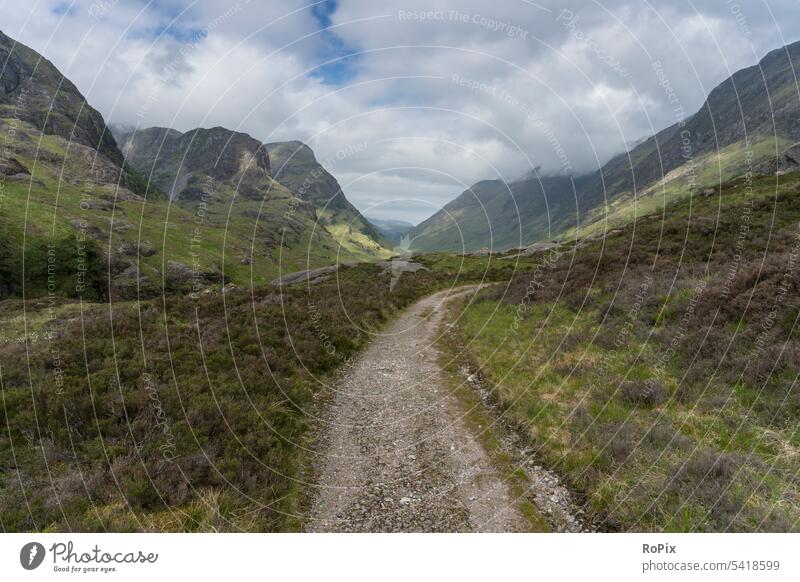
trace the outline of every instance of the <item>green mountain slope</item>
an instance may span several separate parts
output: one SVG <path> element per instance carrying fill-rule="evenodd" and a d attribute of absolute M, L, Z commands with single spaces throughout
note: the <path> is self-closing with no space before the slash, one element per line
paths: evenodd
<path fill-rule="evenodd" d="M 275 179 L 304 199 L 312 203 L 317 209 L 320 222 L 345 249 L 358 254 L 364 253 L 384 257 L 391 255 L 386 249 L 391 247 L 391 243 L 347 200 L 338 182 L 317 160 L 311 148 L 299 141 L 269 143 L 265 146 L 271 159 Z"/>
<path fill-rule="evenodd" d="M 766 55 L 757 65 L 740 70 L 713 90 L 700 110 L 685 121 L 666 128 L 629 151 L 615 157 L 594 173 L 578 177 L 545 177 L 528 176 L 508 184 L 498 180 L 480 183 L 461 195 L 411 232 L 414 249 L 429 250 L 475 250 L 485 246 L 500 249 L 551 239 L 584 236 L 613 225 L 625 224 L 636 214 L 646 213 L 750 171 L 774 173 L 777 164 L 786 162 L 786 154 L 800 139 L 800 100 L 794 74 L 800 65 L 800 43 L 793 43 Z"/>
<path fill-rule="evenodd" d="M 122 166 L 122 156 L 112 135 L 99 112 L 92 108 L 71 81 L 62 75 L 53 64 L 31 49 L 15 41 L 0 31 L 0 118 L 11 119 L 31 127 L 45 135 L 59 136 L 70 143 L 95 149 L 106 160 L 118 166 Z M 142 186 L 139 178 L 127 171 L 122 174 L 121 182 L 124 186 L 136 190 Z"/>
<path fill-rule="evenodd" d="M 528 175 L 517 181 L 506 183 L 500 180 L 488 180 L 477 183 L 435 214 L 410 231 L 411 245 L 414 250 L 427 251 L 443 250 L 453 252 L 474 251 L 482 248 L 501 249 L 521 246 L 537 240 L 550 238 L 564 226 L 558 226 L 574 214 L 575 183 L 583 183 L 582 179 Z M 556 220 L 562 221 L 557 225 L 550 224 Z"/>

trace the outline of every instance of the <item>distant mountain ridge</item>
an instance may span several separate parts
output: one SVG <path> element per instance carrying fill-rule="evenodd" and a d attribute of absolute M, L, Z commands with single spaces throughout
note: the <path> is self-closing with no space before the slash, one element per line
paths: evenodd
<path fill-rule="evenodd" d="M 199 195 L 197 175 L 232 184 L 240 194 L 261 197 L 260 193 L 252 191 L 271 185 L 270 162 L 268 154 L 261 143 L 244 133 L 231 131 L 221 127 L 206 129 L 197 128 L 183 134 L 173 129 L 156 127 L 137 131 L 124 137 L 122 149 L 127 161 L 147 179 L 155 184 L 173 200 L 196 199 Z"/>
<path fill-rule="evenodd" d="M 328 230 L 336 240 L 349 251 L 385 256 L 384 247 L 389 244 L 359 213 L 346 198 L 336 179 L 319 164 L 311 148 L 299 141 L 264 144 L 246 134 L 219 127 L 208 129 L 199 128 L 183 133 L 171 128 L 153 127 L 121 135 L 122 148 L 128 162 L 156 186 L 177 201 L 197 200 L 202 194 L 204 182 L 208 177 L 228 184 L 238 196 L 256 199 L 279 184 L 306 203 L 305 208 L 315 210 L 313 218 L 320 228 Z"/>
<path fill-rule="evenodd" d="M 318 211 L 320 223 L 330 230 L 339 241 L 353 249 L 360 247 L 369 248 L 379 252 L 375 245 L 386 247 L 389 241 L 348 201 L 338 181 L 320 164 L 311 148 L 305 143 L 298 141 L 268 143 L 265 145 L 271 160 L 275 179 L 315 206 Z"/>
<path fill-rule="evenodd" d="M 800 98 L 795 73 L 800 70 L 800 41 L 770 52 L 756 65 L 739 70 L 711 91 L 703 106 L 691 117 L 662 130 L 631 149 L 614 157 L 598 170 L 587 175 L 542 177 L 528 175 L 512 183 L 495 180 L 478 182 L 410 232 L 416 250 L 472 251 L 484 247 L 502 249 L 567 236 L 596 231 L 607 221 L 612 225 L 624 223 L 637 213 L 655 210 L 670 200 L 691 195 L 747 171 L 774 171 L 776 165 L 793 164 L 784 154 L 800 142 Z"/>
<path fill-rule="evenodd" d="M 403 236 L 407 234 L 413 229 L 415 225 L 409 222 L 400 220 L 386 219 L 382 219 L 367 217 L 367 219 L 381 234 L 393 244 L 397 245 L 401 240 Z"/>

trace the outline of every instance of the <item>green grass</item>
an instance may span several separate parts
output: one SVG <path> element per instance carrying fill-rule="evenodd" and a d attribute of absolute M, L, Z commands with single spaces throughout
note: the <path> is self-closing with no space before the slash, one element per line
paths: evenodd
<path fill-rule="evenodd" d="M 774 320 L 785 322 L 759 337 L 791 260 L 800 222 L 800 181 L 798 175 L 785 175 L 776 190 L 774 177 L 756 178 L 749 193 L 742 178 L 724 184 L 721 197 L 677 202 L 663 220 L 644 217 L 620 233 L 573 253 L 567 248 L 556 265 L 542 267 L 532 288 L 530 272 L 516 274 L 509 285 L 486 292 L 461 315 L 456 331 L 458 340 L 482 372 L 510 422 L 529 435 L 544 462 L 562 475 L 587 499 L 587 506 L 612 529 L 643 531 L 796 531 L 800 525 L 797 431 L 800 409 L 798 386 L 800 339 L 791 325 L 796 321 L 800 294 L 789 293 Z M 740 255 L 736 275 L 726 295 L 724 281 L 735 255 Z M 749 227 L 741 249 L 736 247 L 743 215 Z M 698 281 L 705 277 L 709 284 L 699 293 Z M 637 294 L 648 277 L 650 283 L 641 295 Z"/>

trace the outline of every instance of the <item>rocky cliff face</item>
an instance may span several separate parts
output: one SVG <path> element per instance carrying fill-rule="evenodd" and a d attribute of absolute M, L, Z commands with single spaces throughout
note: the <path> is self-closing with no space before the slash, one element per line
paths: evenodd
<path fill-rule="evenodd" d="M 355 210 L 345 197 L 337 180 L 319 164 L 311 148 L 299 141 L 288 141 L 265 144 L 272 162 L 274 178 L 295 192 L 302 198 L 311 202 L 321 208 L 326 207 L 332 211 L 344 209 Z"/>
<path fill-rule="evenodd" d="M 315 229 L 334 239 L 346 253 L 368 257 L 387 256 L 389 244 L 372 225 L 367 222 L 346 198 L 335 178 L 318 163 L 312 150 L 300 142 L 282 142 L 265 145 L 246 134 L 217 127 L 210 129 L 195 129 L 185 133 L 166 128 L 150 128 L 121 136 L 122 147 L 128 163 L 134 167 L 150 182 L 177 202 L 191 204 L 212 194 L 218 201 L 235 198 L 243 216 L 260 222 L 281 223 L 283 215 L 271 215 L 267 208 L 243 208 L 242 203 L 248 200 L 255 202 L 269 199 L 293 197 L 288 223 L 299 214 L 316 223 Z"/>
<path fill-rule="evenodd" d="M 202 181 L 198 177 L 211 178 L 216 182 L 230 185 L 240 193 L 249 197 L 259 197 L 259 188 L 269 188 L 271 182 L 269 154 L 260 142 L 246 134 L 219 127 L 208 129 L 199 128 L 183 133 L 167 128 L 149 128 L 124 136 L 122 148 L 128 162 L 145 177 L 173 199 L 195 199 L 203 193 L 198 190 Z"/>
<path fill-rule="evenodd" d="M 5 203 L 0 208 L 0 295 L 37 297 L 49 289 L 46 252 L 53 244 L 59 259 L 57 294 L 80 295 L 76 281 L 92 293 L 87 299 L 132 299 L 150 297 L 162 292 L 213 291 L 228 282 L 257 285 L 267 283 L 281 273 L 345 261 L 372 260 L 384 248 L 364 240 L 343 249 L 340 240 L 319 223 L 315 205 L 300 198 L 271 177 L 269 154 L 263 144 L 247 135 L 222 128 L 198 129 L 185 133 L 159 128 L 137 132 L 135 136 L 119 136 L 128 157 L 127 161 L 101 116 L 60 72 L 34 51 L 0 34 L 0 120 L 0 175 Z M 87 275 L 74 268 L 77 252 Z M 160 192 L 173 194 L 176 204 L 164 199 Z M 132 167 L 140 169 L 150 181 L 143 178 Z"/>
<path fill-rule="evenodd" d="M 374 228 L 346 198 L 337 180 L 318 162 L 312 149 L 302 142 L 295 141 L 269 143 L 265 146 L 269 152 L 274 178 L 305 200 L 312 203 L 320 211 L 322 223 L 331 226 L 339 224 L 357 235 L 362 235 L 380 245 L 389 246 L 388 242 L 378 230 Z"/>
<path fill-rule="evenodd" d="M 100 113 L 90 106 L 72 82 L 65 78 L 52 63 L 34 51 L 0 32 L 0 117 L 13 118 L 29 123 L 42 133 L 60 136 L 67 140 L 93 148 L 119 164 L 122 160 L 122 156 Z"/>

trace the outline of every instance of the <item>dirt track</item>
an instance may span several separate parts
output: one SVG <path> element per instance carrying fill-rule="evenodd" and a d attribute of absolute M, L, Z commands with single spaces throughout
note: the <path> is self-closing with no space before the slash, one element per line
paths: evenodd
<path fill-rule="evenodd" d="M 438 353 L 434 346 L 437 331 L 449 300 L 475 290 L 471 287 L 432 295 L 411 306 L 373 342 L 342 377 L 328 410 L 320 448 L 322 456 L 318 464 L 318 494 L 313 504 L 306 529 L 310 531 L 379 532 L 416 531 L 468 532 L 473 531 L 523 531 L 528 523 L 517 509 L 509 487 L 498 474 L 480 443 L 461 418 L 463 411 L 458 398 L 447 391 L 438 362 Z"/>

